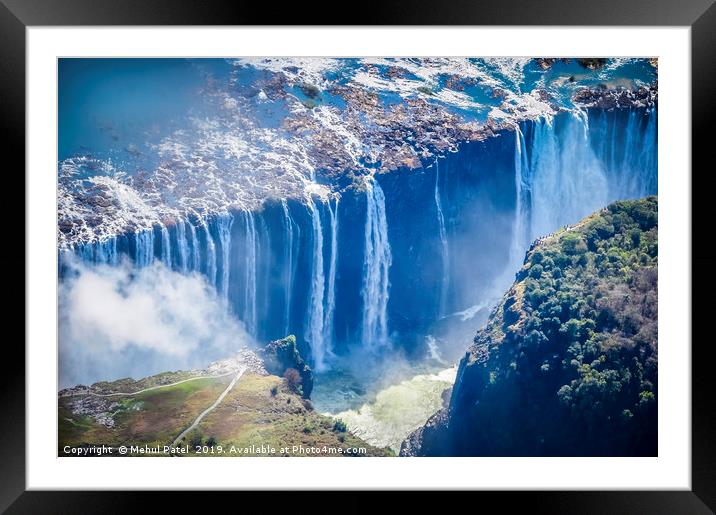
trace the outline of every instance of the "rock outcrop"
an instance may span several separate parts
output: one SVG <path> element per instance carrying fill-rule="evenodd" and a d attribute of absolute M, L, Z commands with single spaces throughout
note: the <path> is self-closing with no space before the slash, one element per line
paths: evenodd
<path fill-rule="evenodd" d="M 617 202 L 576 224 L 537 241 L 530 249 L 512 287 L 494 310 L 486 326 L 479 331 L 460 364 L 448 410 L 441 410 L 404 442 L 400 455 L 411 456 L 451 455 L 488 456 L 657 456 L 657 281 L 658 253 L 656 196 L 641 200 Z"/>
<path fill-rule="evenodd" d="M 259 350 L 259 355 L 263 358 L 265 367 L 268 372 L 278 376 L 283 376 L 287 369 L 295 369 L 300 374 L 301 380 L 302 394 L 304 398 L 309 399 L 313 388 L 313 375 L 311 369 L 301 356 L 296 345 L 296 339 L 294 335 L 290 335 L 285 338 L 269 342 L 264 348 Z"/>

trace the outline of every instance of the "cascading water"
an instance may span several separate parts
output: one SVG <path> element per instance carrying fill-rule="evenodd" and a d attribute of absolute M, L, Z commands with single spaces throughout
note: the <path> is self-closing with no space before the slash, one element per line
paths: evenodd
<path fill-rule="evenodd" d="M 186 222 L 180 219 L 176 221 L 175 227 L 176 227 L 177 266 L 182 273 L 187 273 L 189 268 L 189 251 L 186 230 Z"/>
<path fill-rule="evenodd" d="M 219 240 L 221 247 L 221 273 L 219 286 L 219 290 L 222 300 L 228 305 L 229 278 L 230 268 L 231 236 L 231 230 L 233 223 L 233 215 L 230 213 L 225 213 L 216 217 L 216 224 Z"/>
<path fill-rule="evenodd" d="M 83 262 L 89 263 L 114 265 L 118 264 L 117 239 L 114 237 L 92 244 L 83 245 L 79 250 L 79 253 Z"/>
<path fill-rule="evenodd" d="M 256 300 L 257 284 L 257 275 L 256 271 L 257 257 L 257 235 L 254 214 L 249 210 L 245 210 L 244 213 L 246 244 L 244 256 L 245 283 L 244 310 L 242 319 L 249 334 L 256 336 L 257 330 L 257 304 Z"/>
<path fill-rule="evenodd" d="M 161 260 L 163 264 L 169 268 L 171 268 L 171 248 L 169 232 L 166 226 L 162 225 L 160 226 L 161 242 Z"/>
<path fill-rule="evenodd" d="M 189 229 L 189 233 L 191 237 L 191 265 L 193 271 L 201 271 L 201 251 L 197 234 L 195 227 L 188 219 L 186 223 Z"/>
<path fill-rule="evenodd" d="M 388 174 L 365 179 L 365 189 L 355 196 L 342 192 L 322 202 L 315 195 L 304 213 L 295 200 L 267 201 L 260 209 L 210 214 L 191 213 L 170 223 L 75 246 L 74 255 L 87 264 L 118 264 L 122 255 L 132 256 L 137 267 L 145 267 L 160 259 L 178 272 L 201 273 L 240 318 L 251 335 L 260 339 L 296 334 L 300 345 L 310 344 L 318 367 L 324 366 L 330 353 L 342 354 L 357 342 L 368 350 L 380 348 L 397 335 L 396 344 L 411 349 L 425 344 L 424 334 L 433 334 L 439 342 L 450 341 L 436 324 L 475 323 L 472 316 L 487 300 L 500 296 L 509 285 L 530 242 L 617 199 L 634 198 L 656 193 L 657 159 L 657 115 L 655 109 L 604 111 L 596 110 L 567 112 L 538 121 L 523 121 L 512 134 L 469 145 L 434 162 L 436 174 Z M 459 217 L 447 218 L 447 199 Z M 433 267 L 422 265 L 443 258 Z"/>
<path fill-rule="evenodd" d="M 311 215 L 313 234 L 313 255 L 311 273 L 309 310 L 305 338 L 310 346 L 316 369 L 320 370 L 324 368 L 326 354 L 330 351 L 326 347 L 324 324 L 324 297 L 325 283 L 323 253 L 323 233 L 320 213 L 312 198 L 308 197 L 307 202 Z"/>
<path fill-rule="evenodd" d="M 154 234 L 152 229 L 136 232 L 135 235 L 135 263 L 137 267 L 144 267 L 149 266 L 152 264 L 154 257 Z"/>
<path fill-rule="evenodd" d="M 645 111 L 634 109 L 625 110 L 626 123 L 622 122 L 620 117 L 597 111 L 590 116 L 590 126 L 589 130 L 591 143 L 597 155 L 610 173 L 610 198 L 638 198 L 657 191 L 657 147 L 658 143 L 657 134 L 658 111 L 653 107 Z"/>
<path fill-rule="evenodd" d="M 366 179 L 365 185 L 366 191 L 366 210 L 364 272 L 362 290 L 363 310 L 362 333 L 362 346 L 370 350 L 385 346 L 389 343 L 387 307 L 389 296 L 389 270 L 392 263 L 392 255 L 389 241 L 385 205 L 385 196 L 377 180 L 371 176 Z"/>
<path fill-rule="evenodd" d="M 281 202 L 283 214 L 285 240 L 284 255 L 284 286 L 285 298 L 284 329 L 283 333 L 288 335 L 290 330 L 293 281 L 295 266 L 294 258 L 295 254 L 294 249 L 294 223 L 291 217 L 287 201 L 283 198 Z"/>
<path fill-rule="evenodd" d="M 439 303 L 438 316 L 442 316 L 445 312 L 445 308 L 450 279 L 450 272 L 449 249 L 440 193 L 439 184 L 440 175 L 438 158 L 435 162 L 435 189 L 434 194 L 436 207 L 437 217 L 442 253 L 442 274 Z"/>
<path fill-rule="evenodd" d="M 515 126 L 515 153 L 514 157 L 515 175 L 515 213 L 513 227 L 513 236 L 510 251 L 509 264 L 510 270 L 516 270 L 519 266 L 523 258 L 524 253 L 529 243 L 529 221 L 527 217 L 529 213 L 530 187 L 529 167 L 524 136 L 522 131 L 519 126 Z"/>
<path fill-rule="evenodd" d="M 329 347 L 332 347 L 336 294 L 335 296 L 336 284 L 336 273 L 338 257 L 338 232 L 339 228 L 338 215 L 339 198 L 336 196 L 334 205 L 332 208 L 329 200 L 328 207 L 330 215 L 331 233 L 330 258 L 326 297 L 326 305 L 324 323 L 325 341 L 329 342 Z"/>
<path fill-rule="evenodd" d="M 204 229 L 206 244 L 206 274 L 211 285 L 216 285 L 217 271 L 217 257 L 215 244 L 209 228 L 209 221 L 202 218 L 202 228 Z"/>
<path fill-rule="evenodd" d="M 579 219 L 607 204 L 609 192 L 606 167 L 597 156 L 589 142 L 587 118 L 585 112 L 577 110 L 561 118 L 562 127 L 558 128 L 554 118 L 549 117 L 537 122 L 533 137 L 530 168 L 531 214 L 529 240 L 548 234 L 561 226 Z"/>

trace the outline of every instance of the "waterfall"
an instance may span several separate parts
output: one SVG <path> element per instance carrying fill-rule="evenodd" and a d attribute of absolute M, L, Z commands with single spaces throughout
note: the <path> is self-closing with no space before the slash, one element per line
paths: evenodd
<path fill-rule="evenodd" d="M 438 159 L 436 157 L 435 164 L 436 171 L 435 174 L 435 185 L 434 194 L 439 232 L 442 250 L 442 274 L 438 314 L 439 317 L 445 313 L 445 306 L 447 299 L 447 295 L 450 279 L 450 273 L 449 250 L 447 238 L 446 229 L 442 207 L 439 185 L 439 178 L 440 176 Z"/>
<path fill-rule="evenodd" d="M 304 337 L 310 346 L 316 370 L 322 370 L 325 365 L 324 361 L 327 351 L 324 336 L 324 298 L 325 284 L 323 254 L 323 233 L 320 212 L 310 196 L 307 201 L 311 215 L 313 234 L 313 255 L 311 271 L 310 294 L 308 321 Z"/>
<path fill-rule="evenodd" d="M 629 109 L 628 118 L 624 135 L 614 129 L 610 135 L 612 159 L 609 163 L 610 171 L 616 178 L 617 183 L 613 195 L 620 197 L 636 198 L 645 196 L 656 191 L 657 160 L 657 114 L 655 108 L 651 108 L 643 116 L 639 110 Z M 617 153 L 616 148 L 619 143 L 623 148 L 622 153 Z"/>
<path fill-rule="evenodd" d="M 528 226 L 529 204 L 529 167 L 524 136 L 519 126 L 515 126 L 515 149 L 514 156 L 515 178 L 515 215 L 513 225 L 513 233 L 509 259 L 510 274 L 519 268 L 530 239 Z"/>
<path fill-rule="evenodd" d="M 176 228 L 177 250 L 177 264 L 179 269 L 182 273 L 186 273 L 188 270 L 188 256 L 189 252 L 186 231 L 186 223 L 182 218 L 176 221 L 175 228 Z"/>
<path fill-rule="evenodd" d="M 565 116 L 558 135 L 554 118 L 549 117 L 537 122 L 533 136 L 532 159 L 529 167 L 531 180 L 531 215 L 529 240 L 548 234 L 563 225 L 574 222 L 607 204 L 609 196 L 607 176 L 604 163 L 596 155 L 587 137 L 588 126 L 586 112 L 578 110 Z"/>
<path fill-rule="evenodd" d="M 221 273 L 219 287 L 219 292 L 228 309 L 229 272 L 230 268 L 229 262 L 230 260 L 231 240 L 231 230 L 233 223 L 233 215 L 229 212 L 216 216 L 216 223 L 219 240 L 221 247 Z"/>
<path fill-rule="evenodd" d="M 257 239 L 255 221 L 253 213 L 245 209 L 244 214 L 246 242 L 246 246 L 244 254 L 245 264 L 245 286 L 243 322 L 246 326 L 247 330 L 252 336 L 256 336 L 257 332 L 257 316 L 256 301 L 257 279 L 256 269 Z"/>
<path fill-rule="evenodd" d="M 171 269 L 171 250 L 170 237 L 169 232 L 166 226 L 162 224 L 160 225 L 161 241 L 161 260 L 165 266 Z"/>
<path fill-rule="evenodd" d="M 206 239 L 206 273 L 210 284 L 216 286 L 217 270 L 217 257 L 215 244 L 209 228 L 209 223 L 207 219 L 202 219 L 202 226 L 204 230 Z"/>
<path fill-rule="evenodd" d="M 196 231 L 195 226 L 188 219 L 186 223 L 187 224 L 191 238 L 192 245 L 191 252 L 192 257 L 191 262 L 192 270 L 197 272 L 201 270 L 200 260 L 201 254 L 199 242 Z"/>
<path fill-rule="evenodd" d="M 388 344 L 387 309 L 389 294 L 389 271 L 392 261 L 391 251 L 388 236 L 384 194 L 377 180 L 371 176 L 366 179 L 366 214 L 365 237 L 364 273 L 362 289 L 363 309 L 362 334 L 362 343 L 365 348 L 372 349 Z"/>
<path fill-rule="evenodd" d="M 328 207 L 330 215 L 331 231 L 331 239 L 329 271 L 326 298 L 326 306 L 324 322 L 324 327 L 325 339 L 329 344 L 329 348 L 332 348 L 333 342 L 333 332 L 335 305 L 335 295 L 336 273 L 338 254 L 338 231 L 339 227 L 338 216 L 339 197 L 335 197 L 335 206 L 332 208 L 329 200 Z"/>
<path fill-rule="evenodd" d="M 154 235 L 153 230 L 151 227 L 150 229 L 141 231 L 135 233 L 135 263 L 137 267 L 145 267 L 152 264 L 154 257 Z"/>
<path fill-rule="evenodd" d="M 290 330 L 292 293 L 294 270 L 294 223 L 290 214 L 287 201 L 283 198 L 281 202 L 284 216 L 285 233 L 284 264 L 284 284 L 285 298 L 284 329 L 283 334 L 288 335 Z"/>
<path fill-rule="evenodd" d="M 99 241 L 82 245 L 78 248 L 76 253 L 80 256 L 81 260 L 86 263 L 116 265 L 120 261 L 117 252 L 117 241 L 116 237 L 112 237 L 103 241 Z"/>
<path fill-rule="evenodd" d="M 257 281 L 256 301 L 257 305 L 257 334 L 261 335 L 261 329 L 266 327 L 265 323 L 267 314 L 271 313 L 271 296 L 270 287 L 272 271 L 271 263 L 272 261 L 272 252 L 270 231 L 265 217 L 259 216 L 257 219 L 258 228 L 257 243 L 256 273 Z M 271 322 L 270 326 L 275 325 Z"/>
<path fill-rule="evenodd" d="M 648 118 L 642 141 L 640 148 L 639 162 L 640 166 L 638 168 L 641 186 L 640 196 L 645 196 L 651 193 L 656 193 L 658 189 L 657 183 L 658 173 L 658 115 L 656 107 L 652 107 L 648 112 Z"/>

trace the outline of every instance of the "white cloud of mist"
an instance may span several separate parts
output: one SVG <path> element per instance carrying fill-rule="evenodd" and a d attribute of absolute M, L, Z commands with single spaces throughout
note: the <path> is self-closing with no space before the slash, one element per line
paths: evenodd
<path fill-rule="evenodd" d="M 128 377 L 138 378 L 164 371 L 202 367 L 214 360 L 230 356 L 251 341 L 242 324 L 229 314 L 213 288 L 198 274 L 184 275 L 171 271 L 160 263 L 138 270 L 126 262 L 118 267 L 85 265 L 74 263 L 60 285 L 59 310 L 59 365 L 60 387 Z"/>

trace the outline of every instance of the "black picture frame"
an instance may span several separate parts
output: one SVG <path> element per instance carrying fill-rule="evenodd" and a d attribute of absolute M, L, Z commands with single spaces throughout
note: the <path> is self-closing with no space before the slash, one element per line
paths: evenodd
<path fill-rule="evenodd" d="M 0 0 L 0 139 L 5 149 L 5 161 L 14 163 L 12 170 L 25 170 L 25 30 L 28 26 L 97 25 L 246 25 L 318 24 L 391 25 L 550 25 L 687 26 L 691 28 L 692 110 L 692 239 L 709 219 L 709 188 L 693 186 L 712 173 L 708 130 L 714 119 L 714 93 L 716 86 L 716 8 L 712 0 L 596 0 L 488 1 L 461 1 L 443 2 L 393 0 L 357 3 L 350 16 L 320 21 L 317 13 L 339 12 L 337 5 L 324 2 L 264 5 L 202 0 Z M 517 502 L 536 512 L 565 513 L 712 513 L 716 508 L 716 443 L 715 404 L 711 379 L 713 349 L 709 338 L 697 338 L 695 331 L 691 342 L 668 342 L 674 345 L 692 346 L 692 491 L 482 493 L 478 495 L 510 505 Z M 0 377 L 0 404 L 2 411 L 0 450 L 0 509 L 13 513 L 44 513 L 125 512 L 137 506 L 146 506 L 148 493 L 128 495 L 117 492 L 53 492 L 25 491 L 25 354 L 16 337 L 7 338 L 3 350 L 5 366 Z M 18 284 L 7 283 L 8 293 L 25 290 L 18 269 L 25 266 L 25 226 L 15 222 L 3 227 L 17 243 L 13 253 L 2 253 L 2 262 Z M 716 255 L 705 246 L 698 248 L 692 243 L 692 277 L 698 278 L 698 291 L 713 292 Z M 692 301 L 692 319 L 699 327 L 708 322 L 712 303 Z M 185 508 L 203 500 L 187 493 L 174 493 L 165 506 L 177 501 Z M 25 191 L 24 175 L 17 172 L 7 179 L 12 192 Z M 17 326 L 22 315 L 12 313 L 8 304 L 6 329 Z M 19 205 L 12 208 L 24 213 L 24 196 L 11 195 Z M 17 311 L 25 309 L 16 294 L 11 298 Z M 327 505 L 342 501 L 329 495 L 320 502 Z M 412 495 L 413 502 L 422 503 L 422 494 Z M 351 507 L 369 509 L 369 505 L 358 502 Z M 213 494 L 212 503 L 226 496 Z"/>

